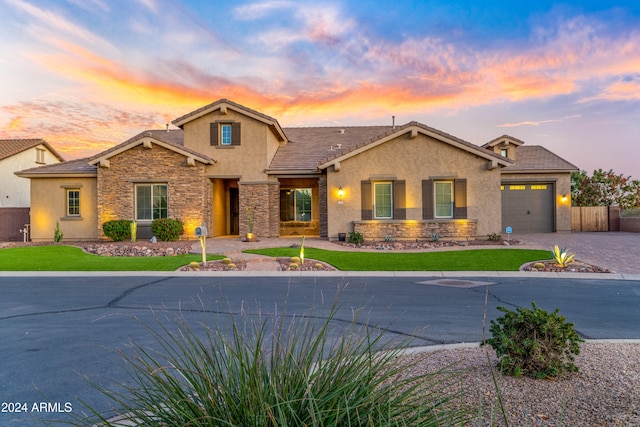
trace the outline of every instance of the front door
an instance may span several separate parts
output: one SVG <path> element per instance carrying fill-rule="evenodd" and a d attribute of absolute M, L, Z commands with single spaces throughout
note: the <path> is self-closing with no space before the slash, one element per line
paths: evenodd
<path fill-rule="evenodd" d="M 229 188 L 229 198 L 230 220 L 230 235 L 239 235 L 239 192 L 238 188 Z"/>

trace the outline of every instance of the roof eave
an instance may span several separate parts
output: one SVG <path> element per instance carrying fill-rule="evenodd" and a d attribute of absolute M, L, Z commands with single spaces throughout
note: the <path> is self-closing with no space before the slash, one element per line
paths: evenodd
<path fill-rule="evenodd" d="M 502 169 L 502 174 L 526 174 L 528 173 L 533 174 L 566 173 L 576 172 L 580 170 L 576 168 L 577 169 Z"/>
<path fill-rule="evenodd" d="M 97 178 L 97 172 L 79 172 L 75 173 L 66 171 L 68 172 L 58 172 L 38 173 L 28 172 L 24 173 L 20 172 L 15 172 L 15 175 L 25 178 L 63 178 L 67 177 L 80 178 Z"/>
<path fill-rule="evenodd" d="M 323 173 L 316 168 L 312 169 L 266 169 L 265 172 L 269 175 L 275 175 L 279 176 L 284 175 L 320 175 Z"/>

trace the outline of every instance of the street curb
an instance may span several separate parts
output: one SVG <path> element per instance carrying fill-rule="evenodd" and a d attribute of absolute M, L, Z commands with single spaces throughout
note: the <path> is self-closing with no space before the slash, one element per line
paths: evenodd
<path fill-rule="evenodd" d="M 340 277 L 344 278 L 355 277 L 428 277 L 449 278 L 472 277 L 521 278 L 559 278 L 563 279 L 636 281 L 640 281 L 640 274 L 592 273 L 515 272 L 505 271 L 309 271 L 245 271 L 86 271 L 0 271 L 0 277 L 100 277 L 104 276 L 115 277 L 142 277 L 146 276 L 153 277 L 243 277 L 284 277 L 288 278 L 307 277 Z"/>

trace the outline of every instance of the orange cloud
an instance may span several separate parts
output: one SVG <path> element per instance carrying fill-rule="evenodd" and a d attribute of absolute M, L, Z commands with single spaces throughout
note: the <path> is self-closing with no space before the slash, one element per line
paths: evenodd
<path fill-rule="evenodd" d="M 13 119 L 12 119 L 7 128 L 8 131 L 13 132 L 19 132 L 25 128 L 25 122 L 23 118 L 21 117 L 17 117 Z"/>

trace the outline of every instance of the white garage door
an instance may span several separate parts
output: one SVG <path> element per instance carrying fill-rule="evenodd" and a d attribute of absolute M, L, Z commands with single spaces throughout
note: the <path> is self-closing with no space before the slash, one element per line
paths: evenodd
<path fill-rule="evenodd" d="M 554 199 L 555 189 L 553 183 L 506 183 L 501 186 L 502 200 L 502 217 L 503 231 L 508 226 L 512 227 L 514 233 L 534 233 L 555 232 L 555 206 Z"/>

